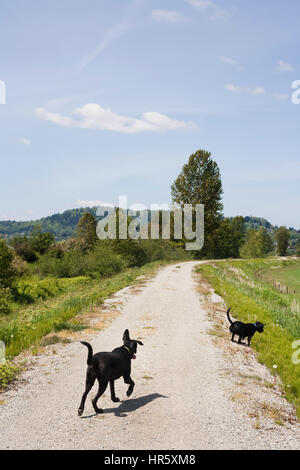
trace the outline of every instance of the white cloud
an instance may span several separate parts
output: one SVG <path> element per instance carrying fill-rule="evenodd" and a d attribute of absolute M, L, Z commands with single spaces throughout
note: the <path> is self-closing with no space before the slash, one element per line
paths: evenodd
<path fill-rule="evenodd" d="M 237 86 L 233 84 L 227 84 L 226 86 L 225 84 L 225 89 L 231 92 L 236 93 L 244 92 L 253 95 L 260 95 L 265 94 L 265 92 L 264 88 L 260 86 L 255 88 L 243 87 Z"/>
<path fill-rule="evenodd" d="M 226 89 L 231 92 L 239 92 L 241 91 L 241 87 L 231 84 L 227 84 L 226 86 L 225 84 L 225 89 Z"/>
<path fill-rule="evenodd" d="M 293 67 L 289 64 L 286 62 L 282 60 L 278 60 L 277 65 L 277 66 L 276 70 L 282 72 L 289 72 L 293 71 Z"/>
<path fill-rule="evenodd" d="M 106 109 L 95 103 L 90 103 L 74 110 L 72 114 L 75 118 L 67 116 L 63 116 L 57 113 L 53 113 L 41 108 L 36 109 L 36 115 L 42 119 L 47 120 L 68 128 L 97 129 L 118 132 L 125 134 L 133 134 L 146 131 L 158 132 L 172 130 L 195 128 L 197 127 L 195 123 L 176 120 L 157 112 L 145 112 L 140 119 L 130 117 L 112 112 L 109 108 Z"/>
<path fill-rule="evenodd" d="M 232 58 L 228 57 L 221 56 L 223 57 L 220 57 L 221 62 L 233 65 L 237 65 L 237 61 Z"/>
<path fill-rule="evenodd" d="M 19 139 L 19 142 L 28 147 L 31 145 L 31 141 L 28 139 L 24 137 L 23 137 Z"/>
<path fill-rule="evenodd" d="M 190 5 L 196 7 L 196 8 L 205 9 L 213 7 L 215 7 L 215 4 L 210 0 L 186 0 Z"/>
<path fill-rule="evenodd" d="M 37 108 L 36 111 L 37 116 L 45 120 L 48 120 L 52 122 L 56 123 L 65 127 L 74 127 L 72 118 L 68 117 L 61 116 L 61 115 L 57 113 L 49 112 L 43 108 Z"/>
<path fill-rule="evenodd" d="M 29 221 L 33 219 L 28 216 L 19 216 L 3 214 L 0 214 L 0 221 Z"/>
<path fill-rule="evenodd" d="M 265 94 L 265 91 L 263 87 L 259 87 L 252 89 L 248 89 L 248 92 L 253 95 L 260 95 Z"/>
<path fill-rule="evenodd" d="M 76 206 L 83 207 L 100 207 L 98 206 L 105 207 L 114 207 L 114 205 L 113 204 L 104 202 L 99 200 L 77 200 L 76 202 Z"/>
<path fill-rule="evenodd" d="M 164 10 L 157 9 L 152 11 L 152 19 L 156 21 L 163 22 L 173 23 L 188 22 L 190 21 L 190 19 L 182 15 L 176 11 Z"/>
<path fill-rule="evenodd" d="M 225 57 L 223 56 L 219 58 L 222 63 L 228 64 L 232 66 L 238 71 L 244 70 L 243 69 L 243 67 L 234 59 L 230 57 Z"/>
<path fill-rule="evenodd" d="M 210 12 L 211 12 L 211 14 L 210 19 L 215 20 L 220 19 L 224 19 L 229 16 L 228 15 L 228 11 L 220 7 L 214 2 L 211 0 L 186 0 L 187 3 L 194 7 L 204 11 L 206 10 Z"/>
<path fill-rule="evenodd" d="M 274 95 L 275 98 L 280 101 L 284 101 L 288 100 L 290 96 L 289 94 L 278 93 Z"/>

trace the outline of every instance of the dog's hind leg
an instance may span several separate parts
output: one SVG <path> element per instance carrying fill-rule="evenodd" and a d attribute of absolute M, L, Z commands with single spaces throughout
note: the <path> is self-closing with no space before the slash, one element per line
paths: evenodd
<path fill-rule="evenodd" d="M 119 402 L 120 400 L 115 395 L 114 380 L 110 380 L 110 386 L 111 396 L 111 400 L 114 402 Z"/>
<path fill-rule="evenodd" d="M 86 378 L 86 388 L 84 393 L 83 394 L 79 409 L 78 410 L 78 415 L 81 416 L 84 410 L 84 409 L 86 398 L 89 392 L 93 386 L 96 378 L 96 376 L 94 372 L 91 368 L 88 368 Z"/>
<path fill-rule="evenodd" d="M 234 339 L 235 335 L 233 332 L 231 340 L 232 341 L 234 342 Z"/>
<path fill-rule="evenodd" d="M 92 401 L 93 406 L 96 413 L 103 413 L 103 410 L 97 407 L 97 402 L 98 400 L 106 390 L 108 384 L 108 380 L 104 380 L 101 378 L 97 377 L 99 384 L 99 386 L 97 394 L 93 400 Z"/>
<path fill-rule="evenodd" d="M 130 376 L 124 376 L 124 380 L 125 384 L 129 384 L 129 387 L 126 393 L 128 397 L 132 394 L 133 390 L 133 389 L 135 385 L 134 381 L 132 380 Z"/>

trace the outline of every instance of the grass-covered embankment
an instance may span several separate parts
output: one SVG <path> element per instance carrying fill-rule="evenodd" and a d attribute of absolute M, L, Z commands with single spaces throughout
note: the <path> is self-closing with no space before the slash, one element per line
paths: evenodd
<path fill-rule="evenodd" d="M 287 262 L 268 260 L 245 260 L 241 261 L 227 261 L 202 265 L 197 270 L 212 286 L 217 294 L 223 298 L 228 306 L 232 306 L 232 314 L 235 318 L 245 322 L 254 322 L 258 320 L 266 324 L 264 334 L 254 336 L 251 344 L 258 354 L 258 360 L 269 368 L 273 373 L 277 373 L 283 382 L 285 394 L 288 400 L 293 403 L 297 410 L 298 419 L 300 416 L 300 365 L 292 361 L 292 356 L 295 351 L 293 347 L 293 342 L 300 339 L 300 306 L 298 294 L 283 294 L 274 287 L 271 273 L 283 268 L 295 270 L 300 273 L 300 261 Z M 288 275 L 286 270 L 286 280 Z"/>

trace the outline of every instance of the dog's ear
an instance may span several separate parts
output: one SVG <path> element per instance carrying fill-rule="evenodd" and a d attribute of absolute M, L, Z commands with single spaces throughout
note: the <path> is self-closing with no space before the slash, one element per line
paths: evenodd
<path fill-rule="evenodd" d="M 139 345 L 143 345 L 143 343 L 141 341 L 137 340 L 136 341 Z"/>
<path fill-rule="evenodd" d="M 123 341 L 124 343 L 130 340 L 129 331 L 127 328 L 124 332 L 123 337 Z"/>

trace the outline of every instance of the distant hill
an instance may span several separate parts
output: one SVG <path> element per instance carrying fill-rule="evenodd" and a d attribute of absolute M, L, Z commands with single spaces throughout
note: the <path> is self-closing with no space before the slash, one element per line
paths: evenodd
<path fill-rule="evenodd" d="M 259 229 L 261 226 L 267 229 L 267 230 L 271 230 L 274 229 L 274 228 L 270 222 L 263 218 L 254 217 L 250 216 L 246 216 L 248 217 L 244 217 L 244 218 L 246 229 Z"/>
<path fill-rule="evenodd" d="M 0 221 L 0 235 L 6 238 L 10 238 L 18 234 L 23 234 L 30 235 L 36 225 L 40 226 L 42 231 L 50 232 L 55 236 L 58 241 L 71 237 L 75 235 L 78 222 L 81 217 L 84 213 L 89 212 L 95 216 L 96 214 L 97 207 L 86 207 L 84 208 L 74 209 L 68 210 L 62 213 L 58 213 L 47 217 L 36 220 L 20 222 L 16 221 Z M 258 229 L 262 226 L 265 227 L 272 235 L 278 227 L 273 225 L 265 219 L 258 217 L 248 216 L 244 218 L 247 231 L 252 228 Z M 300 237 L 300 231 L 291 227 L 289 228 L 291 235 L 291 246 L 294 246 Z"/>
<path fill-rule="evenodd" d="M 55 214 L 48 217 L 42 218 L 37 220 L 20 222 L 14 221 L 0 221 L 0 235 L 5 237 L 10 238 L 18 234 L 24 234 L 29 235 L 33 230 L 34 226 L 39 225 L 42 231 L 50 232 L 55 236 L 58 241 L 64 239 L 71 237 L 75 235 L 78 222 L 81 217 L 84 213 L 89 212 L 96 216 L 96 207 L 91 208 L 87 207 L 85 208 L 73 209 L 60 213 Z"/>

